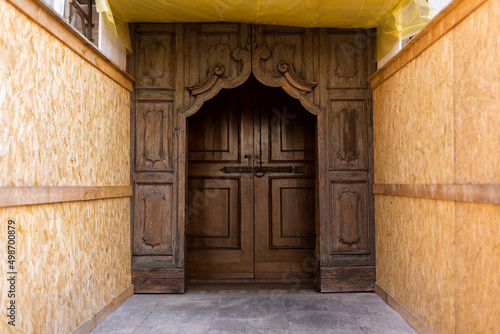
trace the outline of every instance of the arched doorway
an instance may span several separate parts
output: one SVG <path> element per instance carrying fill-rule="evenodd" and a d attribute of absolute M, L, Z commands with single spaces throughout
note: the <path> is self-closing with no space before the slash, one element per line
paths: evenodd
<path fill-rule="evenodd" d="M 198 112 L 187 119 L 188 154 L 188 180 L 186 220 L 187 224 L 187 251 L 186 266 L 188 279 L 251 279 L 282 282 L 296 282 L 312 280 L 314 276 L 315 250 L 315 169 L 315 129 L 316 117 L 305 110 L 297 99 L 292 98 L 280 88 L 266 87 L 251 76 L 246 82 L 237 88 L 221 91 L 217 96 L 206 102 Z"/>
<path fill-rule="evenodd" d="M 247 79 L 253 74 L 261 86 L 275 87 L 279 93 L 270 93 L 273 97 L 283 94 L 304 108 L 315 121 L 314 143 L 315 155 L 314 215 L 315 219 L 314 278 L 317 289 L 323 292 L 342 291 L 369 291 L 374 289 L 375 273 L 371 107 L 371 92 L 366 80 L 374 70 L 374 43 L 370 33 L 360 30 L 312 29 L 228 23 L 211 24 L 183 23 L 179 24 L 140 24 L 133 26 L 135 53 L 129 63 L 137 80 L 132 98 L 133 126 L 132 136 L 134 197 L 133 204 L 132 280 L 136 292 L 163 293 L 184 292 L 186 287 L 188 252 L 195 253 L 211 246 L 219 248 L 219 263 L 230 263 L 232 273 L 254 275 L 259 272 L 270 277 L 282 277 L 288 270 L 283 261 L 264 256 L 266 269 L 258 271 L 258 241 L 273 247 L 273 253 L 296 247 L 293 242 L 308 243 L 310 224 L 303 230 L 273 232 L 273 221 L 294 220 L 284 215 L 310 216 L 309 211 L 298 209 L 289 199 L 287 205 L 294 210 L 274 210 L 272 203 L 285 188 L 293 188 L 283 198 L 303 197 L 302 202 L 310 201 L 310 183 L 302 180 L 289 187 L 281 181 L 269 182 L 269 177 L 280 174 L 300 179 L 297 156 L 285 163 L 255 168 L 256 158 L 265 156 L 255 151 L 256 144 L 255 113 L 242 113 L 253 117 L 249 123 L 238 123 L 253 144 L 252 150 L 242 146 L 236 160 L 231 161 L 231 145 L 242 145 L 226 137 L 228 147 L 222 147 L 221 135 L 212 140 L 212 147 L 219 145 L 219 152 L 208 153 L 209 147 L 189 152 L 189 147 L 209 143 L 195 136 L 190 139 L 187 124 L 190 117 L 196 114 L 204 104 L 210 105 L 226 92 L 248 83 Z M 242 198 L 228 195 L 235 192 L 235 181 L 218 184 L 213 180 L 196 180 L 195 173 L 189 178 L 189 163 L 202 169 L 203 157 L 213 157 L 211 179 L 222 173 L 228 181 L 235 168 L 249 168 L 242 174 L 252 174 L 254 179 L 246 179 L 253 193 L 249 207 L 255 213 L 242 215 L 258 227 L 257 214 L 262 215 L 263 228 L 253 228 L 254 232 L 269 231 L 257 239 L 257 233 L 249 244 L 254 251 L 253 260 L 248 256 L 238 270 L 235 260 L 238 247 L 243 245 L 228 224 Z M 232 208 L 223 224 L 210 225 L 214 230 L 204 229 L 199 222 L 188 227 L 189 201 L 195 202 L 193 195 L 201 189 L 219 200 L 209 205 L 209 209 L 223 206 L 221 198 L 227 197 L 226 207 Z M 267 208 L 252 197 L 258 192 L 256 179 L 268 180 L 260 185 Z M 198 132 L 214 133 L 221 130 L 220 122 L 213 122 Z M 194 257 L 200 276 L 221 269 L 199 270 L 203 264 Z M 272 173 L 262 167 L 292 168 L 280 173 Z M 294 156 L 293 150 L 282 149 L 283 156 Z M 232 114 L 227 116 L 227 122 L 236 120 Z M 298 195 L 297 188 L 309 189 Z M 253 130 L 246 130 L 247 124 L 253 124 Z M 274 269 L 281 265 L 286 267 L 282 270 Z M 259 125 L 261 133 L 267 130 Z"/>

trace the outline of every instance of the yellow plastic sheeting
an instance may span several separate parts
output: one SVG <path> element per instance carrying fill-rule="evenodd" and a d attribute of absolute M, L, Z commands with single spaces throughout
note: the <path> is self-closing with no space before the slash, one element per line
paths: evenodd
<path fill-rule="evenodd" d="M 119 18 L 115 18 L 107 0 L 96 0 L 96 6 L 97 12 L 102 13 L 106 23 L 112 30 L 124 46 L 128 53 L 132 53 L 132 47 L 131 43 L 129 30 L 128 23 L 118 19 Z"/>
<path fill-rule="evenodd" d="M 387 53 L 401 38 L 420 29 L 429 19 L 430 8 L 425 0 L 96 0 L 98 10 L 105 13 L 108 21 L 117 35 L 130 52 L 130 40 L 124 28 L 119 26 L 121 22 L 235 22 L 305 27 L 358 28 L 368 28 L 381 27 L 378 44 L 379 48 L 378 56 Z"/>
<path fill-rule="evenodd" d="M 409 1 L 403 1 L 391 12 L 389 16 L 380 22 L 378 26 L 377 50 L 376 59 L 380 60 L 387 54 L 397 45 L 399 41 L 406 39 L 412 36 L 422 29 L 434 16 L 435 14 L 428 4 L 426 0 L 411 0 Z"/>

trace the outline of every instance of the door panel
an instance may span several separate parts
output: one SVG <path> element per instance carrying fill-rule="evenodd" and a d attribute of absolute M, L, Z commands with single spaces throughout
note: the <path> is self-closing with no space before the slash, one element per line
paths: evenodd
<path fill-rule="evenodd" d="M 240 229 L 240 215 L 241 209 L 240 188 L 239 179 L 217 179 L 191 178 L 188 187 L 188 207 L 193 211 L 190 215 L 189 225 L 187 226 L 188 248 L 193 249 L 240 249 L 240 242 L 241 238 Z"/>
<path fill-rule="evenodd" d="M 254 178 L 255 204 L 255 256 L 256 266 L 255 277 L 280 279 L 295 278 L 312 278 L 315 243 L 315 167 L 314 163 L 315 117 L 304 109 L 298 100 L 291 97 L 281 88 L 262 87 L 260 98 L 261 103 L 258 120 L 256 118 L 254 146 L 261 153 L 256 165 L 264 167 L 290 166 L 304 168 L 301 174 L 285 173 L 267 173 L 263 176 Z"/>
<path fill-rule="evenodd" d="M 195 131 L 196 135 L 188 136 L 188 145 L 189 149 L 188 158 L 191 162 L 205 161 L 209 162 L 230 161 L 239 162 L 240 143 L 239 136 L 240 122 L 238 110 L 238 99 L 236 94 L 220 94 L 211 101 L 206 103 L 206 107 L 194 117 L 189 118 L 189 126 L 192 131 Z M 212 108 L 217 110 L 206 110 Z"/>
<path fill-rule="evenodd" d="M 188 157 L 187 228 L 187 266 L 189 278 L 253 278 L 254 249 L 253 244 L 253 191 L 251 174 L 224 174 L 220 169 L 224 167 L 248 167 L 251 162 L 244 158 L 244 153 L 253 154 L 253 130 L 251 90 L 252 86 L 244 85 L 236 89 L 223 91 L 211 100 L 207 101 L 198 113 L 188 118 Z"/>
<path fill-rule="evenodd" d="M 314 178 L 270 178 L 270 222 L 271 242 L 270 249 L 291 248 L 305 248 L 314 249 L 315 243 L 314 209 L 315 207 L 315 182 Z"/>
<path fill-rule="evenodd" d="M 315 238 L 315 222 L 314 134 L 315 118 L 301 107 L 299 102 L 289 96 L 280 88 L 267 88 L 253 78 L 237 89 L 224 92 L 218 97 L 208 102 L 199 113 L 189 119 L 189 136 L 188 221 L 187 235 L 188 255 L 188 278 L 310 278 L 312 273 L 312 265 L 308 267 L 306 262 L 314 256 Z M 214 154 L 215 149 L 238 152 L 237 159 L 222 161 L 220 153 Z M 300 170 L 283 170 L 283 167 L 300 167 Z"/>

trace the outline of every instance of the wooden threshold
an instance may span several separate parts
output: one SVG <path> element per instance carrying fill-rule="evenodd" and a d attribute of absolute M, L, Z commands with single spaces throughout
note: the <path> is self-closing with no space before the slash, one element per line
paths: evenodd
<path fill-rule="evenodd" d="M 476 184 L 472 185 L 468 184 L 373 184 L 373 193 L 376 195 L 401 196 L 422 198 L 440 200 L 445 200 L 476 203 L 500 204 L 500 184 Z"/>
<path fill-rule="evenodd" d="M 435 334 L 435 332 L 430 328 L 417 316 L 409 310 L 400 302 L 385 290 L 377 283 L 375 283 L 375 293 L 385 302 L 405 319 L 418 333 L 423 334 Z"/>
<path fill-rule="evenodd" d="M 68 47 L 111 79 L 130 92 L 133 90 L 134 79 L 111 60 L 104 55 L 96 46 L 91 43 L 75 29 L 67 24 L 62 17 L 61 17 L 49 7 L 40 0 L 7 0 L 7 2 L 23 13 Z"/>
<path fill-rule="evenodd" d="M 131 285 L 128 287 L 103 307 L 89 318 L 89 319 L 82 323 L 76 328 L 69 333 L 73 334 L 86 334 L 92 331 L 96 327 L 125 301 L 134 294 L 134 287 L 135 286 Z"/>
<path fill-rule="evenodd" d="M 5 207 L 29 205 L 56 203 L 79 201 L 93 200 L 128 197 L 132 196 L 132 186 L 33 186 L 31 187 L 0 187 L 0 207 Z"/>
<path fill-rule="evenodd" d="M 289 279 L 285 280 L 281 279 L 187 279 L 187 290 L 244 290 L 248 291 L 263 290 L 286 290 L 290 291 L 305 290 L 314 290 L 314 279 Z"/>

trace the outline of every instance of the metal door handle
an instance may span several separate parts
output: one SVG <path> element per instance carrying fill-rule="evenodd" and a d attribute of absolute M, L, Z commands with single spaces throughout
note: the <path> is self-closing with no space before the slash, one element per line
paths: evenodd
<path fill-rule="evenodd" d="M 253 173 L 257 177 L 263 177 L 267 173 L 277 173 L 298 174 L 305 174 L 305 166 L 298 166 L 276 167 L 269 167 L 265 166 L 263 167 L 224 167 L 219 170 L 225 173 Z"/>

